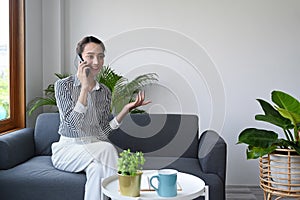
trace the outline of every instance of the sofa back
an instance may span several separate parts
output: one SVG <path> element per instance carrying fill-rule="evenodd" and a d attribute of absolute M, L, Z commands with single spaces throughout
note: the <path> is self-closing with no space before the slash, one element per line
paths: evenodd
<path fill-rule="evenodd" d="M 60 122 L 59 113 L 43 113 L 38 116 L 38 117 L 36 121 L 35 129 L 34 130 L 35 150 L 36 155 L 52 155 L 51 146 L 52 143 L 58 141 L 60 136 L 58 133 L 59 124 Z"/>
<path fill-rule="evenodd" d="M 190 157 L 197 158 L 198 148 L 198 117 L 194 115 L 166 114 L 131 114 L 124 119 L 120 128 L 113 131 L 109 138 L 120 150 L 129 148 L 133 151 L 142 151 L 149 157 Z"/>
<path fill-rule="evenodd" d="M 109 138 L 112 143 L 117 147 L 118 151 L 129 148 L 133 151 L 143 151 L 147 156 L 190 157 L 197 158 L 198 150 L 198 117 L 194 115 L 166 114 L 150 114 L 145 113 L 141 114 L 130 114 L 125 117 L 119 129 L 113 131 Z M 59 126 L 59 113 L 44 113 L 39 115 L 36 122 L 34 137 L 35 139 L 35 151 L 37 155 L 51 155 L 51 144 L 59 140 L 58 128 Z"/>

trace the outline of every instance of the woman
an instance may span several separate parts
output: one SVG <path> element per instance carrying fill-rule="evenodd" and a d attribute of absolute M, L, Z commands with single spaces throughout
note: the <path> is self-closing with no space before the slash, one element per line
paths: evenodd
<path fill-rule="evenodd" d="M 52 161 L 54 166 L 59 169 L 71 172 L 76 172 L 85 171 L 87 179 L 84 200 L 100 200 L 101 179 L 111 175 L 116 174 L 117 160 L 118 157 L 117 152 L 113 145 L 108 141 L 108 137 L 112 129 L 117 129 L 125 116 L 134 108 L 150 103 L 150 101 L 144 101 L 144 92 L 139 92 L 135 101 L 124 106 L 121 112 L 109 122 L 111 95 L 111 91 L 105 86 L 97 82 L 95 78 L 102 68 L 104 61 L 105 46 L 100 40 L 92 36 L 89 36 L 82 39 L 77 45 L 76 52 L 82 60 L 78 65 L 77 74 L 58 80 L 55 84 L 55 95 L 60 115 L 60 124 L 59 128 L 60 140 L 52 145 Z"/>

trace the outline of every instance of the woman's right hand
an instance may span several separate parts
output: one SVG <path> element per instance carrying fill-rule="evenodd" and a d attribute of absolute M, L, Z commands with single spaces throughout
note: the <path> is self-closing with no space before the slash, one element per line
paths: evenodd
<path fill-rule="evenodd" d="M 90 72 L 88 76 L 87 77 L 86 70 L 90 68 L 90 66 L 87 61 L 84 61 L 79 63 L 77 72 L 77 76 L 81 83 L 82 89 L 87 89 L 89 91 L 93 85 L 94 81 L 94 79 L 91 74 Z"/>

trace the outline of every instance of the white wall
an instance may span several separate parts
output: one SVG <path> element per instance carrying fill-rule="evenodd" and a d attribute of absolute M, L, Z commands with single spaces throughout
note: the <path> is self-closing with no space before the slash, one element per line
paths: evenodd
<path fill-rule="evenodd" d="M 86 1 L 76 0 L 60 0 L 50 1 L 44 0 L 42 4 L 43 29 L 42 40 L 43 57 L 42 61 L 44 82 L 38 77 L 29 77 L 27 89 L 29 97 L 41 88 L 30 88 L 34 82 L 40 82 L 44 87 L 52 81 L 54 72 L 74 72 L 73 63 L 76 43 L 84 36 L 90 34 L 100 37 L 105 43 L 107 47 L 106 64 L 110 64 L 118 72 L 130 78 L 142 73 L 154 71 L 160 75 L 160 82 L 154 87 L 147 90 L 147 95 L 154 102 L 146 108 L 151 113 L 194 113 L 199 115 L 201 132 L 208 128 L 217 130 L 225 139 L 228 145 L 228 163 L 227 184 L 244 184 L 259 185 L 257 160 L 245 161 L 245 145 L 236 145 L 238 133 L 247 126 L 267 126 L 254 121 L 254 114 L 261 112 L 255 98 L 264 98 L 269 100 L 270 92 L 275 89 L 284 90 L 300 98 L 299 90 L 300 58 L 300 2 L 296 0 L 281 1 L 277 0 L 258 0 L 246 1 L 228 0 L 224 1 L 198 0 L 183 1 L 177 0 L 151 1 L 140 0 L 122 1 L 112 0 L 108 1 L 90 0 Z M 39 26 L 35 24 L 37 19 L 30 18 L 30 11 L 38 15 L 40 11 L 32 4 L 33 0 L 28 0 L 27 23 L 27 71 L 35 70 L 37 65 L 29 65 L 36 62 L 30 55 L 35 49 L 31 42 L 36 38 L 28 35 L 28 26 L 34 30 Z M 36 73 L 40 74 L 39 68 Z"/>
<path fill-rule="evenodd" d="M 30 101 L 35 97 L 43 95 L 43 71 L 42 40 L 42 1 L 38 0 L 26 0 L 25 3 L 25 33 L 26 39 L 25 43 L 26 47 L 25 53 L 26 53 L 26 97 L 26 104 Z M 42 111 L 39 109 L 29 117 L 26 118 L 26 123 L 27 127 L 33 127 L 34 125 L 36 116 Z"/>

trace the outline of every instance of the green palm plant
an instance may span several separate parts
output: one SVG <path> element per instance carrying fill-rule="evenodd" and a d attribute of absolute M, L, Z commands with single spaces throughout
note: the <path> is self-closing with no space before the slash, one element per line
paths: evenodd
<path fill-rule="evenodd" d="M 104 84 L 109 88 L 112 93 L 112 97 L 111 110 L 115 113 L 120 111 L 124 105 L 132 101 L 134 97 L 141 88 L 158 80 L 158 76 L 154 73 L 150 73 L 141 75 L 137 77 L 133 80 L 129 82 L 126 78 L 114 72 L 114 70 L 109 66 L 103 66 L 101 72 L 97 75 L 96 80 L 100 83 Z M 50 84 L 44 91 L 45 93 L 45 97 L 37 97 L 28 103 L 27 107 L 27 111 L 30 116 L 37 108 L 43 106 L 56 106 L 55 92 L 54 88 L 54 84 Z M 71 74 L 61 74 L 55 73 L 56 77 L 60 79 L 64 78 L 69 76 Z M 130 112 L 144 112 L 136 109 Z"/>
<path fill-rule="evenodd" d="M 112 92 L 118 80 L 122 78 L 123 77 L 114 72 L 114 70 L 108 66 L 103 66 L 102 70 L 100 72 L 97 76 L 96 79 L 98 82 L 103 84 L 107 86 L 110 90 Z"/>
<path fill-rule="evenodd" d="M 111 109 L 114 114 L 119 113 L 126 104 L 133 101 L 139 90 L 147 85 L 152 83 L 158 80 L 156 74 L 154 73 L 147 73 L 149 74 L 144 74 L 137 77 L 131 81 L 128 81 L 128 79 L 124 77 L 120 78 L 116 83 L 112 92 L 112 105 Z M 134 109 L 136 110 L 131 111 L 136 113 L 141 111 L 142 110 Z"/>
<path fill-rule="evenodd" d="M 45 96 L 46 97 L 37 97 L 30 101 L 27 105 L 27 111 L 30 116 L 37 108 L 38 108 L 42 106 L 57 106 L 55 97 L 54 82 L 53 84 L 49 84 L 47 88 L 44 90 Z M 55 73 L 55 76 L 60 79 L 62 79 L 69 76 L 71 74 L 63 74 Z"/>

